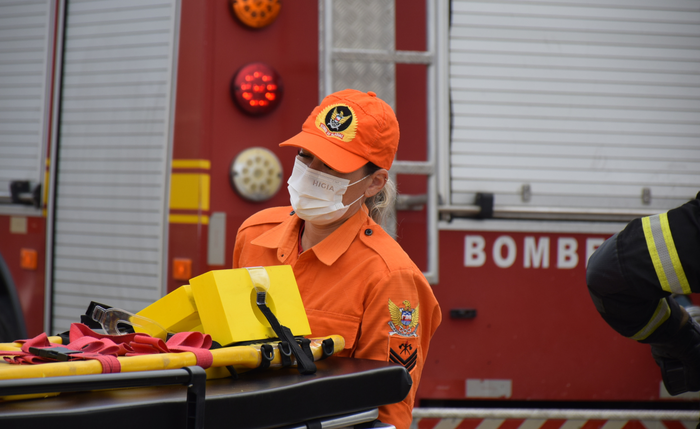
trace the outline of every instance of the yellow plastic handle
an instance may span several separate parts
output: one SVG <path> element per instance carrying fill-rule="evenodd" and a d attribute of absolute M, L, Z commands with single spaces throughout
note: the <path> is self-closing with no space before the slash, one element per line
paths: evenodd
<path fill-rule="evenodd" d="M 252 281 L 253 285 L 257 292 L 267 292 L 270 287 L 270 281 L 269 276 L 267 272 L 264 267 L 248 267 L 246 269 Z"/>

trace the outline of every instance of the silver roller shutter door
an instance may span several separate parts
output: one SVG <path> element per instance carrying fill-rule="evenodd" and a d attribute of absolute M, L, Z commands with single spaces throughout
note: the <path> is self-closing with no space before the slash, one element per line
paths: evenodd
<path fill-rule="evenodd" d="M 450 175 L 452 205 L 473 204 L 476 192 L 494 193 L 496 208 L 505 206 L 602 211 L 616 209 L 641 212 L 668 209 L 692 198 L 700 187 L 700 9 L 696 0 L 612 0 L 605 3 L 563 0 L 556 3 L 531 1 L 481 1 L 453 0 L 450 35 L 450 91 L 453 114 Z M 651 199 L 642 199 L 645 187 Z"/>
<path fill-rule="evenodd" d="M 3 0 L 0 3 L 0 200 L 8 200 L 10 195 L 9 185 L 12 180 L 26 180 L 35 185 L 43 182 L 45 153 L 48 128 L 48 105 L 51 75 L 50 70 L 53 51 L 54 11 L 54 2 L 47 0 L 28 0 L 23 2 Z"/>
<path fill-rule="evenodd" d="M 173 111 L 174 73 L 177 46 L 178 2 L 173 0 L 71 1 L 67 5 L 56 199 L 52 327 L 55 332 L 67 329 L 84 311 L 91 300 L 136 312 L 164 294 L 164 250 L 166 246 L 169 172 L 171 147 L 171 116 Z"/>

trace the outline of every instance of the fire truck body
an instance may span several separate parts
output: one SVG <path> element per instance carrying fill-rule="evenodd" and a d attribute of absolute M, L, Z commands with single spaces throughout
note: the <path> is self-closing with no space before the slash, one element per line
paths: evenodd
<path fill-rule="evenodd" d="M 284 3 L 276 20 L 266 28 L 250 29 L 233 15 L 230 0 L 127 0 L 119 2 L 46 0 L 34 2 L 0 4 L 0 192 L 0 254 L 5 265 L 6 323 L 14 326 L 11 295 L 16 292 L 28 335 L 65 330 L 93 300 L 136 311 L 200 273 L 230 266 L 235 232 L 244 219 L 262 208 L 289 204 L 284 182 L 291 171 L 294 151 L 276 146 L 299 131 L 302 121 L 325 94 L 347 87 L 374 91 L 395 108 L 401 127 L 401 143 L 392 175 L 400 187 L 394 223 L 385 225 L 426 274 L 443 309 L 443 323 L 432 341 L 418 396 L 427 403 L 456 400 L 645 402 L 669 399 L 648 349 L 613 332 L 595 312 L 585 286 L 585 264 L 596 247 L 634 217 L 665 211 L 695 196 L 700 180 L 700 96 L 699 11 L 696 4 L 682 0 L 633 3 L 619 0 L 605 6 L 576 1 L 540 2 L 445 0 L 360 1 L 300 0 Z M 231 98 L 231 80 L 242 67 L 255 61 L 269 65 L 281 76 L 284 92 L 277 108 L 257 117 L 243 112 Z M 268 150 L 264 174 L 279 174 L 283 186 L 260 203 L 232 185 L 236 156 L 251 146 Z"/>

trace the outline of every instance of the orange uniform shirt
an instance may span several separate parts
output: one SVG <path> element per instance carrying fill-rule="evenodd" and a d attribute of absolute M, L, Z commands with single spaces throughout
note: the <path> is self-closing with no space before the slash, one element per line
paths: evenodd
<path fill-rule="evenodd" d="M 395 362 L 404 365 L 412 375 L 413 385 L 408 397 L 399 403 L 380 407 L 379 419 L 400 429 L 408 429 L 411 423 L 413 403 L 431 338 L 441 321 L 441 312 L 432 290 L 422 273 L 398 244 L 368 216 L 364 207 L 323 241 L 298 255 L 299 230 L 302 222 L 292 211 L 292 207 L 281 207 L 264 210 L 247 219 L 238 230 L 233 259 L 233 267 L 291 265 L 293 270 L 308 317 L 313 336 L 342 335 L 346 341 L 345 349 L 337 355 L 342 356 Z"/>

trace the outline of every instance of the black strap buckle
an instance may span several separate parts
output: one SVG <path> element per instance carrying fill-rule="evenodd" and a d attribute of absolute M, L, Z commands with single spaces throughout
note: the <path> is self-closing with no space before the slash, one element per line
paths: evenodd
<path fill-rule="evenodd" d="M 63 362 L 71 360 L 71 355 L 83 353 L 79 350 L 73 350 L 66 347 L 60 346 L 56 346 L 54 347 L 48 347 L 44 348 L 36 347 L 29 347 L 29 352 L 37 356 L 54 360 Z"/>
<path fill-rule="evenodd" d="M 266 292 L 262 291 L 257 291 L 256 302 L 259 308 L 270 324 L 271 327 L 280 340 L 288 343 L 296 359 L 299 372 L 303 374 L 314 374 L 316 371 L 316 366 L 313 359 L 313 354 L 310 358 L 305 351 L 299 345 L 295 339 L 290 329 L 280 324 L 276 317 L 266 304 Z M 306 347 L 308 348 L 308 343 Z"/>

